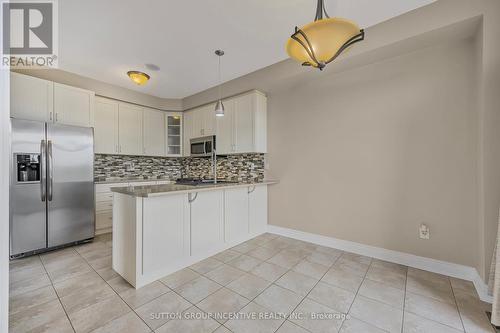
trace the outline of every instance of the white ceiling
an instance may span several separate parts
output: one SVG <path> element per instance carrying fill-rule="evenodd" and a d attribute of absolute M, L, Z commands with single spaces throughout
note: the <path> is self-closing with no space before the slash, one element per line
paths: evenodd
<path fill-rule="evenodd" d="M 222 69 L 223 81 L 227 81 L 281 61 L 287 58 L 284 45 L 295 25 L 301 26 L 313 20 L 317 0 L 95 0 L 60 0 L 59 5 L 59 67 L 64 70 L 159 97 L 166 98 L 183 98 L 217 85 L 217 57 L 212 53 L 219 48 L 225 50 L 226 54 L 222 59 Z M 346 17 L 356 21 L 361 27 L 366 28 L 427 4 L 436 0 L 325 0 L 328 13 L 332 16 Z M 133 84 L 125 74 L 129 70 L 143 70 L 153 77 L 146 86 L 139 87 Z M 145 68 L 146 62 L 157 65 L 162 69 L 156 73 Z"/>

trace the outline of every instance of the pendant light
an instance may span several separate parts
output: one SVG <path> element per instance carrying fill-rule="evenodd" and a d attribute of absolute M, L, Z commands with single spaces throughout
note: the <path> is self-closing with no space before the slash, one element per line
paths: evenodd
<path fill-rule="evenodd" d="M 224 111 L 224 106 L 222 102 L 222 92 L 221 71 L 221 58 L 224 54 L 224 50 L 216 50 L 215 53 L 218 57 L 218 70 L 219 90 L 219 98 L 216 104 L 215 109 L 215 115 L 219 117 L 220 117 L 224 116 L 225 110 Z"/>
<path fill-rule="evenodd" d="M 311 66 L 322 70 L 326 65 L 334 60 L 345 50 L 352 45 L 363 40 L 364 40 L 364 30 L 360 29 L 357 24 L 349 20 L 341 18 L 330 18 L 325 9 L 323 0 L 318 0 L 315 20 L 301 28 L 295 27 L 295 31 L 288 40 L 286 46 L 286 50 L 290 57 L 301 63 L 304 66 Z"/>

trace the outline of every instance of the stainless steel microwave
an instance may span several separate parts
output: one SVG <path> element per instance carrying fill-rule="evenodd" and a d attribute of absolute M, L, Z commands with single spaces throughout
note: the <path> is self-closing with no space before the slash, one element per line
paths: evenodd
<path fill-rule="evenodd" d="M 213 151 L 215 150 L 216 141 L 216 137 L 214 136 L 208 136 L 204 137 L 194 138 L 190 140 L 190 155 L 193 156 L 197 156 L 201 157 L 206 156 L 211 156 Z"/>

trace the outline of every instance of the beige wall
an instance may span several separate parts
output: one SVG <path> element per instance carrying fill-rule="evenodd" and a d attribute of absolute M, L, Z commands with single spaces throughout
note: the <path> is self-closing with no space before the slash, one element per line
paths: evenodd
<path fill-rule="evenodd" d="M 366 40 L 342 56 L 323 73 L 302 68 L 290 59 L 226 83 L 223 87 L 224 94 L 230 95 L 251 89 L 258 89 L 272 95 L 278 95 L 288 90 L 290 100 L 303 101 L 305 107 L 316 103 L 321 104 L 326 95 L 314 95 L 315 99 L 307 99 L 312 95 L 304 95 L 302 99 L 292 95 L 301 93 L 295 86 L 322 79 L 320 77 L 341 73 L 364 64 L 376 62 L 391 55 L 420 48 L 432 39 L 454 38 L 469 28 L 470 23 L 479 22 L 480 29 L 476 43 L 477 64 L 479 68 L 477 75 L 468 79 L 476 82 L 477 103 L 475 109 L 478 115 L 477 153 L 473 160 L 476 165 L 476 197 L 477 207 L 474 217 L 476 222 L 474 236 L 464 239 L 464 237 L 450 238 L 455 242 L 463 242 L 461 251 L 455 254 L 449 254 L 453 251 L 442 244 L 437 244 L 435 249 L 427 249 L 428 243 L 409 243 L 406 250 L 412 253 L 426 253 L 435 258 L 450 256 L 457 262 L 469 262 L 472 266 L 477 267 L 481 277 L 486 278 L 497 236 L 498 222 L 498 214 L 500 203 L 500 64 L 500 44 L 497 39 L 500 34 L 500 0 L 439 0 L 429 5 L 366 29 Z M 216 89 L 211 89 L 183 99 L 183 107 L 192 107 L 215 99 L 217 95 Z M 306 219 L 295 223 L 298 229 L 311 231 L 311 223 Z M 271 132 L 279 129 L 274 127 L 269 129 L 270 145 L 278 144 L 272 140 L 283 140 Z M 274 192 L 284 197 L 291 193 L 284 186 L 294 186 L 282 183 L 280 192 Z M 385 239 L 389 233 L 382 233 L 378 240 L 381 246 L 390 242 Z M 448 222 L 446 232 L 454 236 L 456 227 Z M 321 189 L 321 183 L 309 186 L 310 191 L 314 192 Z M 401 201 L 391 203 L 397 210 L 402 210 Z M 358 105 L 359 101 L 345 101 L 345 106 Z M 298 156 L 290 156 L 288 161 L 290 165 L 296 162 Z M 288 123 L 285 119 L 280 130 L 285 132 Z M 331 214 L 327 211 L 322 211 L 325 221 Z M 410 238 L 414 236 L 415 229 L 412 225 Z M 358 205 L 357 210 L 365 210 L 364 206 Z M 387 99 L 386 104 L 391 105 L 393 99 Z M 317 229 L 323 233 L 326 226 Z M 364 228 L 370 228 L 369 220 Z M 272 198 L 269 205 L 273 208 L 273 202 Z M 352 90 L 358 87 L 348 85 Z M 472 262 L 476 252 L 476 262 Z M 385 77 L 389 82 L 393 78 Z M 270 118 L 274 110 L 270 109 Z M 387 244 L 394 247 L 399 244 Z M 399 193 L 404 198 L 405 192 Z M 269 158 L 273 159 L 272 151 Z M 275 223 L 272 218 L 269 223 Z"/>
<path fill-rule="evenodd" d="M 476 197 L 477 115 L 475 104 L 474 83 L 470 78 L 476 76 L 474 40 L 468 39 L 446 45 L 434 47 L 341 73 L 333 73 L 276 94 L 268 94 L 269 173 L 280 180 L 280 184 L 269 188 L 270 223 L 285 227 L 476 267 L 478 262 L 479 240 Z M 420 240 L 417 233 L 420 223 L 427 223 L 431 229 L 431 240 Z"/>

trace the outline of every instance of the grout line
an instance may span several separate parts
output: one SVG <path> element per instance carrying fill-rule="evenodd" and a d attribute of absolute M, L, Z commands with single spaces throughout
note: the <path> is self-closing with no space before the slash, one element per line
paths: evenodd
<path fill-rule="evenodd" d="M 310 293 L 319 283 L 328 272 L 343 255 L 346 252 L 342 251 L 341 250 L 341 255 L 337 257 L 333 263 L 329 266 L 328 265 L 328 269 L 315 284 L 309 291 L 302 299 L 290 312 L 290 314 L 288 314 L 283 322 L 278 328 L 275 332 L 280 329 L 283 325 L 298 307 L 300 306 Z M 299 324 L 295 323 L 294 324 L 304 329 L 309 332 L 311 331 Z M 297 264 L 292 267 L 287 273 L 291 271 Z M 304 258 L 299 261 L 299 263 L 307 257 L 307 254 Z M 341 326 L 338 330 L 340 331 Z M 320 304 L 322 303 L 317 303 Z"/>
<path fill-rule="evenodd" d="M 403 308 L 403 315 L 402 320 L 401 333 L 403 333 L 404 327 L 405 317 L 406 299 L 407 288 L 408 276 L 408 268 L 406 269 L 405 280 L 404 291 Z"/>
<path fill-rule="evenodd" d="M 456 299 L 455 292 L 453 286 L 449 277 L 447 277 L 448 282 L 450 285 L 450 289 L 451 287 L 454 303 L 455 305 L 462 325 L 463 331 L 466 332 L 465 326 L 463 321 L 462 314 L 458 305 L 458 303 Z"/>
<path fill-rule="evenodd" d="M 218 289 L 201 300 L 197 302 L 197 304 L 201 302 L 223 288 L 227 289 L 232 292 L 235 292 L 225 286 L 221 285 L 221 284 L 205 275 L 221 267 L 222 265 L 219 265 L 219 266 L 203 274 L 201 274 L 193 270 L 195 272 L 201 276 L 217 284 L 222 286 L 223 287 Z M 263 293 L 279 279 L 284 275 L 290 271 L 292 269 L 289 269 L 286 271 L 276 279 L 272 282 L 270 283 L 268 287 L 267 287 L 254 297 L 255 298 L 250 299 L 245 296 L 241 295 L 236 292 L 235 293 L 242 297 L 250 301 L 245 305 L 245 306 L 238 310 L 239 311 L 247 306 Z M 171 290 L 179 296 L 184 299 L 204 313 L 208 314 L 207 312 L 201 309 L 195 304 L 192 303 L 173 290 Z M 227 264 L 217 259 L 213 258 L 214 256 L 210 257 L 208 257 L 217 260 L 223 263 L 223 265 L 228 265 L 229 266 L 235 269 L 237 269 L 245 273 L 246 274 L 251 274 L 250 271 L 247 272 Z M 278 251 L 275 255 L 279 254 L 282 251 L 290 247 L 292 245 L 288 245 L 288 246 Z M 223 326 L 231 332 L 233 332 L 229 329 L 225 325 L 229 320 L 219 326 L 216 330 L 221 326 Z M 229 261 L 229 262 L 238 258 L 245 253 L 241 253 L 237 251 L 233 250 L 235 252 L 239 253 L 239 256 Z M 253 258 L 258 260 L 261 261 L 256 267 L 267 261 L 252 257 Z M 178 288 L 192 281 L 193 280 L 191 280 L 180 286 L 176 288 Z M 257 245 L 257 247 L 261 247 L 264 248 L 263 246 Z M 270 281 L 263 279 L 267 282 L 271 282 Z M 274 239 L 280 237 L 279 235 L 278 237 L 272 239 Z M 229 283 L 236 281 L 234 280 Z M 255 276 L 259 278 L 261 277 Z M 244 275 L 240 276 L 243 277 Z M 228 249 L 229 250 L 232 248 Z"/>
<path fill-rule="evenodd" d="M 245 306 L 238 310 L 239 311 L 240 311 L 251 303 L 258 297 L 263 293 L 269 288 L 273 285 L 275 285 L 274 282 L 275 282 L 281 278 L 283 276 L 292 270 L 292 268 L 296 266 L 296 264 L 295 264 L 276 279 L 272 282 L 270 283 L 268 287 L 267 287 L 249 301 Z M 287 245 L 287 246 L 279 250 L 275 255 L 277 255 L 286 249 L 290 248 L 291 246 L 292 245 Z M 257 258 L 253 258 L 261 261 L 256 267 L 260 265 L 264 262 L 275 265 L 277 264 L 275 264 L 267 262 L 267 260 L 261 260 Z M 203 276 L 212 281 L 220 285 L 220 284 L 213 280 L 203 274 L 200 275 Z M 306 255 L 300 259 L 299 262 L 303 260 L 308 255 Z M 281 325 L 277 328 L 279 329 L 283 324 L 286 320 L 286 317 L 285 319 Z M 223 327 L 227 328 L 224 324 L 228 322 L 229 320 L 222 324 Z M 248 272 L 242 271 L 246 274 L 251 274 L 249 270 Z M 249 299 L 248 298 L 244 296 L 237 293 L 235 294 L 237 294 L 247 299 Z M 206 298 L 213 294 L 213 293 L 211 294 L 200 301 L 198 303 L 202 301 Z M 233 292 L 235 292 L 227 288 L 224 286 L 222 287 L 225 288 Z M 210 271 L 208 272 L 204 273 L 206 274 L 212 272 Z M 236 268 L 232 266 L 230 264 L 229 266 L 234 268 Z M 282 268 L 285 268 L 283 267 L 278 265 L 276 265 Z M 263 247 L 259 245 L 258 245 L 258 247 Z M 238 256 L 239 258 L 242 254 L 240 253 L 240 256 Z M 221 288 L 216 291 L 223 289 Z M 272 257 L 268 259 L 268 260 L 271 259 Z M 206 313 L 206 312 L 202 310 L 202 311 Z M 217 269 L 216 267 L 214 270 Z M 265 281 L 269 282 L 268 280 Z M 275 239 L 277 238 L 272 238 Z M 237 252 L 236 250 L 235 252 Z M 217 260 L 216 258 L 215 260 Z M 265 280 L 264 278 L 263 280 Z M 283 288 L 282 286 L 281 288 Z M 300 302 L 299 303 L 300 305 Z"/>
<path fill-rule="evenodd" d="M 77 332 L 76 331 L 70 318 L 61 300 L 61 297 L 59 297 L 59 293 L 58 293 L 56 288 L 55 287 L 51 277 L 46 268 L 44 263 L 39 255 L 36 256 L 38 256 L 40 261 L 41 261 L 42 266 L 48 277 L 50 282 L 53 289 L 56 294 L 58 300 L 66 316 L 70 325 L 73 330 L 73 332 Z"/>
<path fill-rule="evenodd" d="M 370 262 L 361 282 L 356 291 L 353 301 L 349 307 L 349 308 L 346 313 L 347 316 L 349 314 L 356 299 L 358 297 L 359 291 L 365 280 L 368 273 L 368 272 L 372 266 L 373 262 L 373 258 L 370 258 Z M 339 331 L 341 330 L 345 322 L 345 320 L 344 320 L 341 325 L 339 329 Z M 366 323 L 372 326 L 377 327 L 372 324 Z M 355 318 L 359 320 L 361 319 Z M 381 329 L 384 330 L 385 332 L 385 329 Z M 361 321 L 365 322 L 362 320 L 361 320 Z"/>
<path fill-rule="evenodd" d="M 86 258 L 82 256 L 79 252 L 75 250 L 77 253 L 91 268 L 110 288 L 126 305 L 130 308 L 148 328 L 152 332 L 154 331 L 147 324 L 134 310 L 120 295 L 97 271 L 87 260 Z M 103 327 L 110 322 L 114 320 L 122 317 L 126 315 L 125 313 L 124 315 L 110 320 L 100 327 Z M 90 243 L 87 244 L 94 244 L 94 242 Z M 98 240 L 97 242 L 102 242 Z"/>

